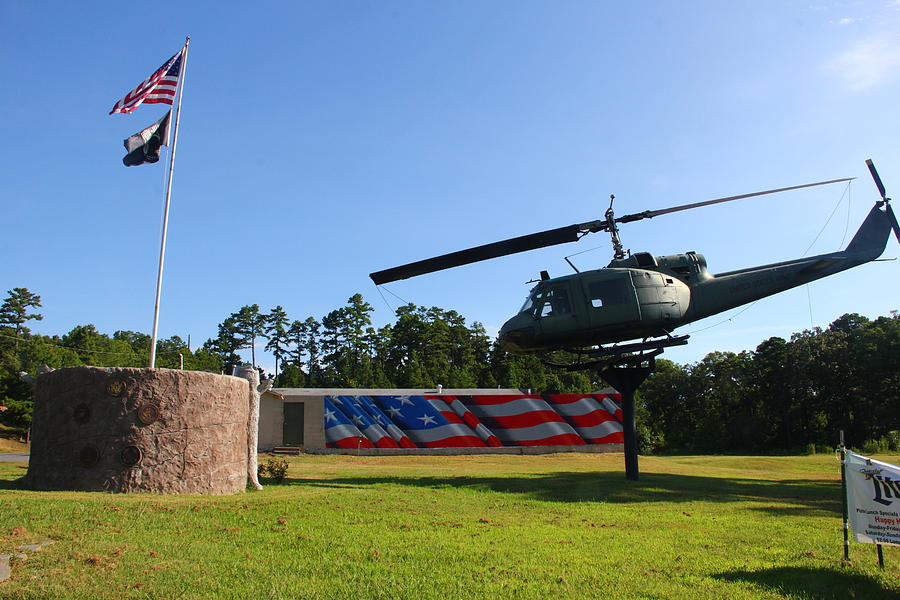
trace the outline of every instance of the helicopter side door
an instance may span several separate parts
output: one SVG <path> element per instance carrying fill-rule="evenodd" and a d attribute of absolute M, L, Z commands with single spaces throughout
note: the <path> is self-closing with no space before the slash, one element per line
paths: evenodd
<path fill-rule="evenodd" d="M 656 272 L 636 270 L 631 273 L 641 310 L 641 314 L 646 321 L 658 321 L 665 322 L 680 319 L 683 315 L 689 293 L 686 286 L 672 277 Z"/>
<path fill-rule="evenodd" d="M 595 331 L 607 329 L 620 328 L 625 324 L 641 321 L 641 310 L 635 290 L 631 275 L 628 270 L 602 269 L 594 272 L 584 274 L 582 281 L 588 317 L 588 326 Z"/>

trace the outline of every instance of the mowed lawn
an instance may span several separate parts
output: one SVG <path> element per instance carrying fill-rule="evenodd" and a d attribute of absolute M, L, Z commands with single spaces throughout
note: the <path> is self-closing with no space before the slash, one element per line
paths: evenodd
<path fill-rule="evenodd" d="M 27 453 L 30 447 L 21 438 L 21 434 L 5 426 L 0 425 L 0 453 Z"/>
<path fill-rule="evenodd" d="M 0 553 L 15 553 L 18 545 L 51 540 L 55 542 L 24 560 L 13 558 L 13 577 L 0 585 L 0 598 L 213 598 L 454 599 L 458 598 L 713 599 L 872 599 L 900 597 L 900 548 L 885 547 L 886 570 L 878 570 L 875 546 L 851 544 L 851 565 L 842 565 L 839 464 L 833 455 L 802 457 L 641 457 L 641 481 L 624 480 L 622 455 L 559 454 L 538 456 L 392 457 L 304 456 L 291 459 L 287 481 L 260 491 L 224 497 L 128 495 L 26 491 L 14 481 L 25 472 L 22 464 L 0 464 Z M 900 457 L 881 457 L 896 464 Z"/>

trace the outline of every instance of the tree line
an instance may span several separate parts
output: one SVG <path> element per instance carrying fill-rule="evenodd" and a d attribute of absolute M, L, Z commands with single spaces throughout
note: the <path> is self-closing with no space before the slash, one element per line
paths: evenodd
<path fill-rule="evenodd" d="M 291 319 L 280 305 L 264 313 L 257 304 L 242 307 L 219 324 L 217 336 L 203 344 L 204 351 L 220 360 L 226 372 L 242 361 L 238 351 L 250 348 L 252 362 L 256 367 L 255 348 L 265 342 L 265 349 L 275 357 L 275 385 L 282 387 L 414 388 L 429 388 L 439 384 L 449 388 L 506 387 L 539 390 L 554 393 L 590 391 L 593 383 L 586 374 L 560 374 L 545 366 L 539 357 L 507 355 L 487 334 L 482 324 L 476 321 L 470 325 L 457 311 L 406 304 L 395 311 L 395 321 L 377 329 L 372 323 L 373 307 L 356 293 L 341 307 L 329 312 L 321 318 Z"/>
<path fill-rule="evenodd" d="M 322 316 L 291 319 L 281 305 L 264 312 L 257 304 L 243 306 L 223 319 L 215 336 L 193 350 L 179 336 L 158 340 L 155 366 L 226 373 L 245 361 L 238 352 L 249 351 L 250 361 L 257 367 L 256 350 L 261 347 L 275 356 L 275 387 L 430 388 L 439 384 L 448 388 L 503 387 L 526 389 L 547 393 L 579 393 L 593 390 L 595 383 L 583 373 L 558 373 L 543 364 L 540 357 L 506 355 L 478 321 L 470 324 L 455 311 L 409 304 L 396 309 L 394 322 L 379 328 L 372 326 L 373 307 L 356 293 L 344 305 Z M 133 367 L 146 367 L 149 361 L 150 335 L 133 331 L 117 331 L 110 335 L 97 331 L 94 325 L 78 325 L 62 336 L 32 334 L 27 325 L 30 320 L 40 320 L 41 297 L 23 288 L 14 288 L 0 309 L 0 407 L 0 422 L 25 429 L 30 423 L 32 388 L 18 377 L 22 371 L 35 375 L 42 364 L 57 368 L 83 365 Z"/>
<path fill-rule="evenodd" d="M 845 314 L 824 330 L 817 328 L 794 334 L 789 340 L 774 337 L 762 342 L 753 352 L 713 352 L 697 363 L 682 365 L 658 359 L 656 372 L 644 383 L 636 397 L 639 436 L 643 452 L 750 453 L 797 450 L 834 445 L 837 431 L 843 429 L 852 444 L 879 443 L 888 449 L 900 449 L 900 317 L 896 312 L 873 320 L 854 314 Z M 256 349 L 263 348 L 275 357 L 275 387 L 430 388 L 440 384 L 448 388 L 515 388 L 540 393 L 587 393 L 606 386 L 594 372 L 561 372 L 545 365 L 543 361 L 562 362 L 558 356 L 506 354 L 477 321 L 470 324 L 457 311 L 407 304 L 395 310 L 395 321 L 377 329 L 372 323 L 373 308 L 357 293 L 342 306 L 320 317 L 291 318 L 280 305 L 264 312 L 257 304 L 243 306 L 223 319 L 215 336 L 193 350 L 178 336 L 157 341 L 157 366 L 227 373 L 243 361 L 242 350 L 257 367 Z M 18 377 L 21 370 L 34 374 L 43 363 L 55 368 L 80 365 L 146 367 L 149 359 L 150 335 L 132 331 L 100 332 L 92 325 L 79 325 L 60 337 L 32 334 L 27 323 L 42 319 L 40 297 L 24 288 L 13 288 L 0 307 L 0 407 L 0 422 L 26 430 L 30 422 L 32 388 Z"/>
<path fill-rule="evenodd" d="M 900 317 L 895 310 L 891 315 L 871 320 L 857 314 L 844 314 L 826 329 L 816 328 L 793 334 L 789 340 L 772 336 L 751 352 L 713 352 L 695 364 L 681 365 L 658 359 L 656 371 L 640 389 L 640 434 L 646 449 L 677 453 L 763 453 L 775 451 L 826 450 L 837 446 L 839 430 L 844 430 L 848 445 L 879 451 L 900 451 Z"/>

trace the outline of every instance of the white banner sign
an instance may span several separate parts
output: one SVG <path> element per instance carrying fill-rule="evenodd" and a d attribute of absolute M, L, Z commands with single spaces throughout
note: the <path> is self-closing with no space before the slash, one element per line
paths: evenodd
<path fill-rule="evenodd" d="M 849 519 L 856 541 L 862 543 L 900 545 L 900 466 L 878 461 L 846 450 L 845 465 Z"/>

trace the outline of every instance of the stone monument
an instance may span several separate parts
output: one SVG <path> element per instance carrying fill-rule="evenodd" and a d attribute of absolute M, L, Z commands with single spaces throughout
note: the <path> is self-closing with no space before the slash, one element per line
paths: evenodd
<path fill-rule="evenodd" d="M 32 489 L 125 492 L 227 494 L 244 491 L 249 481 L 257 488 L 255 465 L 256 452 L 255 433 L 250 432 L 254 408 L 258 419 L 258 373 L 254 377 L 234 377 L 203 372 L 166 369 L 71 367 L 38 375 L 35 388 L 31 454 L 25 484 Z M 253 392 L 256 396 L 257 407 L 253 407 Z"/>

